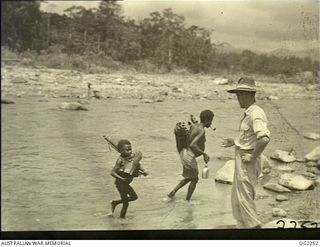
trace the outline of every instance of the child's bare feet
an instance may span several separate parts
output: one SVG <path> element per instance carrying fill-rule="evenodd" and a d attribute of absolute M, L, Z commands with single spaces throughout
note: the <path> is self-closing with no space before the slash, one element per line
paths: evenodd
<path fill-rule="evenodd" d="M 170 193 L 166 196 L 168 197 L 163 198 L 162 201 L 166 202 L 170 202 L 174 200 L 175 199 L 175 195 L 172 195 L 172 193 Z"/>
<path fill-rule="evenodd" d="M 110 202 L 111 208 L 111 213 L 113 214 L 115 210 L 116 206 L 115 201 L 111 200 Z"/>

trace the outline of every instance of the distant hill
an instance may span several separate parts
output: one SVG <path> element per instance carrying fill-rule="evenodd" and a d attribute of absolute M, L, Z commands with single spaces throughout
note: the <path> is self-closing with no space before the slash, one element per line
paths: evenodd
<path fill-rule="evenodd" d="M 312 48 L 308 48 L 301 50 L 294 50 L 283 48 L 279 48 L 269 52 L 262 52 L 251 49 L 251 51 L 257 54 L 261 54 L 272 55 L 279 57 L 285 57 L 294 56 L 302 58 L 309 57 L 313 60 L 317 60 L 320 61 L 320 49 Z M 219 53 L 237 53 L 239 54 L 246 49 L 235 47 L 229 43 L 225 42 L 217 44 L 213 45 Z"/>
<path fill-rule="evenodd" d="M 222 53 L 238 53 L 240 54 L 243 50 L 242 48 L 238 48 L 233 46 L 229 43 L 225 42 L 221 42 L 223 43 L 215 44 L 214 47 L 215 48 L 217 52 Z"/>
<path fill-rule="evenodd" d="M 309 57 L 313 60 L 320 60 L 320 50 L 315 48 L 308 48 L 301 50 L 292 50 L 283 48 L 279 48 L 268 53 L 279 57 L 283 57 L 294 56 L 303 58 L 308 57 Z"/>

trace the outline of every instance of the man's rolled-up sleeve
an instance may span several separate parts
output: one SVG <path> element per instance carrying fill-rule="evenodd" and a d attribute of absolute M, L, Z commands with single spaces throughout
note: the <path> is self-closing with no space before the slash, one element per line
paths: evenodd
<path fill-rule="evenodd" d="M 268 128 L 267 127 L 267 122 L 261 118 L 257 118 L 253 119 L 253 128 L 255 135 L 256 133 L 257 139 L 263 138 L 261 137 L 266 137 L 270 138 L 270 132 Z"/>

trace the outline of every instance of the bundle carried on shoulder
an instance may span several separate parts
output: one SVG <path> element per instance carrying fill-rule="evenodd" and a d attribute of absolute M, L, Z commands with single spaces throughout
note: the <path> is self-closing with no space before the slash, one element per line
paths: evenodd
<path fill-rule="evenodd" d="M 188 140 L 190 133 L 191 126 L 197 123 L 199 123 L 193 115 L 190 115 L 190 120 L 186 121 L 180 121 L 175 125 L 174 132 L 176 140 L 176 144 L 177 150 L 179 153 L 181 152 L 183 148 L 188 148 L 189 145 Z"/>
<path fill-rule="evenodd" d="M 142 158 L 142 154 L 140 151 L 136 151 L 138 152 L 133 153 L 133 155 L 131 159 L 133 161 L 134 167 L 134 171 L 133 176 L 135 177 L 139 177 L 137 176 L 143 175 L 145 176 L 146 174 L 144 170 L 142 170 L 140 162 Z M 117 146 L 118 140 L 115 139 L 109 136 L 103 136 L 103 137 L 108 143 L 110 149 L 111 146 L 111 148 L 120 153 L 120 151 Z"/>

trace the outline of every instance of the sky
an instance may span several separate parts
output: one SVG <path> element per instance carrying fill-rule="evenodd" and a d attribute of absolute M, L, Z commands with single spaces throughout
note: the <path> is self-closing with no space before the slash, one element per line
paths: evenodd
<path fill-rule="evenodd" d="M 320 0 L 191 0 L 129 0 L 119 1 L 123 11 L 123 15 L 136 20 L 141 20 L 149 16 L 151 12 L 160 11 L 167 8 L 171 8 L 174 13 L 185 16 L 186 25 L 197 25 L 212 30 L 212 43 L 219 43 L 226 42 L 237 48 L 266 52 L 281 48 L 296 50 L 302 50 L 306 48 L 314 48 L 319 47 L 319 10 Z M 62 13 L 63 10 L 74 5 L 79 5 L 89 8 L 98 7 L 99 1 L 46 1 L 41 7 L 42 11 Z"/>

